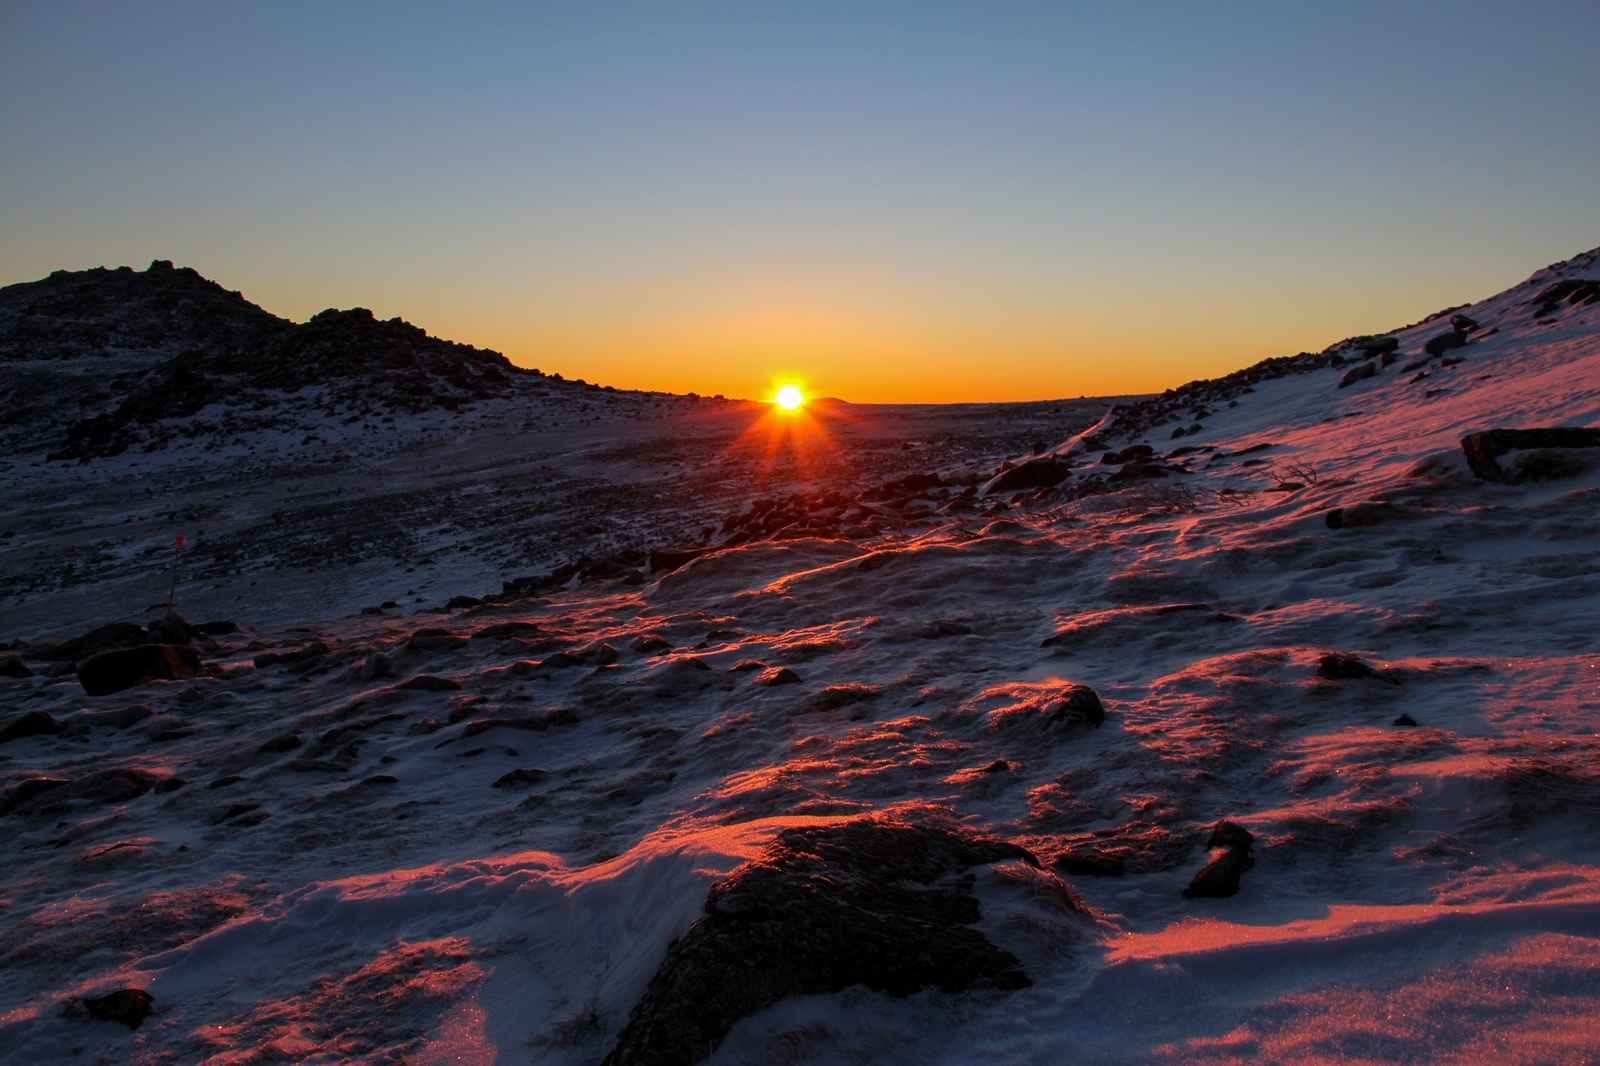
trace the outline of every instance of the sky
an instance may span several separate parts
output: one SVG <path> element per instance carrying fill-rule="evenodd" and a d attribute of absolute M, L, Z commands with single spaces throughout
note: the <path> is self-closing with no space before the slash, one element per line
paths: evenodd
<path fill-rule="evenodd" d="M 784 380 L 855 402 L 994 401 L 1147 392 L 1414 321 L 1442 307 L 1489 296 L 1547 264 L 1600 245 L 1600 2 L 1437 3 L 871 3 L 89 3 L 0 0 L 0 285 L 70 269 L 175 260 L 296 321 L 329 307 L 364 306 L 547 371 L 623 387 L 763 398 Z"/>

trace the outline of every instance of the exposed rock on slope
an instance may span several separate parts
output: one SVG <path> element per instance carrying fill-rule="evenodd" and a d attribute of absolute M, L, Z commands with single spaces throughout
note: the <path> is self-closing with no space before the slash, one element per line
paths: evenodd
<path fill-rule="evenodd" d="M 980 910 L 969 885 L 945 877 L 977 865 L 1015 858 L 1037 865 L 1030 853 L 1003 841 L 978 838 L 948 826 L 908 824 L 888 816 L 781 833 L 761 857 L 712 887 L 705 904 L 706 915 L 675 943 L 606 1060 L 607 1066 L 685 1066 L 702 1060 L 736 1022 L 789 996 L 835 992 L 856 984 L 902 996 L 931 985 L 948 992 L 979 988 L 1018 989 L 1031 984 L 1017 959 L 973 929 Z"/>

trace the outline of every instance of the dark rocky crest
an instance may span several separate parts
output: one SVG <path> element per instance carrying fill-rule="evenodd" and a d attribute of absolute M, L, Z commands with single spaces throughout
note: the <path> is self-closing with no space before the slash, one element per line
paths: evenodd
<path fill-rule="evenodd" d="M 543 377 L 538 371 L 518 369 L 500 354 L 435 338 L 397 318 L 380 321 L 367 309 L 327 310 L 298 325 L 268 312 L 189 269 L 158 260 L 142 273 L 126 268 L 57 272 L 42 280 L 0 288 L 0 362 L 16 382 L 0 405 L 0 430 L 33 448 L 41 435 L 50 441 L 52 459 L 83 459 L 117 454 L 136 444 L 149 444 L 156 423 L 195 416 L 211 403 L 250 407 L 284 400 L 307 387 L 325 387 L 319 401 L 376 413 L 448 409 L 517 392 L 519 383 Z M 38 424 L 44 413 L 54 418 L 48 431 Z"/>

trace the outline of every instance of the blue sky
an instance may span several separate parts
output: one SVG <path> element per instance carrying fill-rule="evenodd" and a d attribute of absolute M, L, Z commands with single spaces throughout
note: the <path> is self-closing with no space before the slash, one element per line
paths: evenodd
<path fill-rule="evenodd" d="M 1545 264 L 1600 244 L 1600 3 L 1100 4 L 80 4 L 0 2 L 0 284 L 58 269 L 175 259 L 297 320 L 328 306 L 363 305 L 546 369 L 621 385 L 759 396 L 790 376 L 818 391 L 861 400 L 1007 399 L 1150 390 L 1417 319 L 1441 306 L 1490 294 Z"/>

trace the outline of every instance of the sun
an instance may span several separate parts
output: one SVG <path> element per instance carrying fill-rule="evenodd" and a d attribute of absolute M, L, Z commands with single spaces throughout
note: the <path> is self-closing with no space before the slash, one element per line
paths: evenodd
<path fill-rule="evenodd" d="M 775 402 L 779 408 L 788 411 L 798 410 L 804 404 L 804 397 L 799 387 L 792 385 L 784 385 L 777 391 Z"/>

